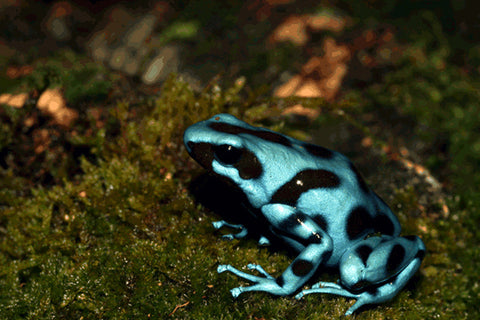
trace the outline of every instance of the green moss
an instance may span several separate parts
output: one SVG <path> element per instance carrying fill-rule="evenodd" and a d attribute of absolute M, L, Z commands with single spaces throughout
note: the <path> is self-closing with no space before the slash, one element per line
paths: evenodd
<path fill-rule="evenodd" d="M 214 80 L 201 93 L 194 93 L 185 82 L 173 77 L 166 81 L 159 96 L 121 102 L 106 110 L 105 126 L 89 132 L 83 126 L 95 128 L 96 122 L 84 114 L 75 136 L 62 136 L 58 143 L 84 147 L 90 151 L 76 155 L 59 151 L 67 159 L 74 159 L 71 170 L 60 172 L 61 162 L 39 162 L 34 168 L 54 176 L 55 184 L 39 183 L 13 166 L 11 150 L 19 151 L 26 134 L 23 123 L 33 106 L 17 109 L 1 106 L 0 150 L 2 154 L 0 189 L 0 314 L 7 319 L 97 318 L 224 319 L 286 319 L 293 318 L 326 319 L 339 318 L 355 301 L 328 295 L 311 295 L 299 301 L 291 297 L 276 298 L 264 293 L 250 293 L 233 300 L 228 289 L 247 283 L 230 274 L 217 274 L 216 265 L 228 262 L 240 268 L 251 262 L 258 263 L 274 275 L 280 274 L 293 259 L 286 253 L 258 247 L 253 240 L 223 241 L 210 225 L 217 218 L 193 198 L 189 186 L 202 170 L 187 156 L 182 143 L 183 130 L 190 124 L 220 112 L 229 112 L 253 123 L 258 123 L 303 138 L 313 135 L 279 115 L 283 107 L 300 102 L 307 107 L 322 108 L 322 116 L 308 126 L 312 128 L 342 125 L 342 134 L 333 138 L 337 144 L 344 135 L 368 135 L 375 139 L 373 148 L 361 148 L 357 140 L 345 140 L 356 162 L 366 169 L 366 178 L 379 186 L 398 215 L 406 234 L 419 234 L 429 250 L 420 270 L 406 288 L 392 301 L 363 310 L 355 319 L 466 319 L 478 317 L 480 266 L 478 219 L 480 215 L 477 188 L 480 177 L 476 171 L 479 164 L 478 75 L 465 73 L 451 61 L 453 51 L 433 18 L 421 14 L 412 18 L 424 21 L 428 27 L 420 28 L 400 60 L 386 72 L 385 78 L 361 92 L 352 92 L 338 105 L 315 99 L 267 100 L 244 90 L 245 79 L 238 79 L 231 88 L 223 88 Z M 42 89 L 51 85 L 61 85 L 69 102 L 76 107 L 84 102 L 103 98 L 115 79 L 96 66 L 85 64 L 86 68 L 75 68 L 78 57 L 64 53 L 39 67 L 36 73 L 8 88 Z M 409 172 L 385 155 L 378 160 L 385 169 L 372 168 L 371 159 L 377 156 L 381 147 L 415 138 L 412 155 L 444 184 L 444 189 L 435 191 L 414 172 Z M 284 65 L 295 50 L 286 48 L 280 55 L 270 53 L 248 62 L 253 70 L 270 58 Z M 321 279 L 334 281 L 338 274 L 320 274 Z M 471 50 L 471 61 L 476 62 L 478 52 Z M 385 121 L 381 114 L 395 114 Z M 400 122 L 408 116 L 408 126 Z M 221 8 L 228 14 L 235 9 Z M 178 29 L 172 36 L 181 37 Z M 82 88 L 81 81 L 91 84 Z M 366 16 L 371 9 L 363 7 Z"/>

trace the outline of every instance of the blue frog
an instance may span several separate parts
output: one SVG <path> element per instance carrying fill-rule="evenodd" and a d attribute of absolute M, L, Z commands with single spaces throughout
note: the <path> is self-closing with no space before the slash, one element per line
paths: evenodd
<path fill-rule="evenodd" d="M 235 297 L 246 291 L 263 291 L 282 296 L 294 294 L 322 267 L 337 268 L 341 277 L 337 283 L 320 282 L 296 295 L 298 299 L 309 293 L 329 293 L 356 299 L 356 303 L 345 312 L 350 315 L 363 305 L 381 303 L 394 297 L 406 284 L 418 269 L 425 254 L 425 246 L 418 236 L 400 236 L 401 227 L 396 217 L 382 199 L 369 188 L 359 173 L 346 156 L 326 148 L 299 141 L 284 135 L 262 128 L 251 126 L 229 114 L 218 114 L 209 119 L 190 126 L 184 133 L 184 143 L 189 154 L 207 170 L 227 179 L 244 194 L 251 208 L 250 212 L 254 217 L 267 223 L 269 237 L 278 237 L 296 252 L 297 256 L 282 274 L 275 278 L 258 265 L 249 263 L 248 268 L 260 274 L 256 275 L 243 272 L 230 265 L 218 265 L 218 273 L 227 271 L 254 283 L 250 286 L 233 288 L 230 293 Z M 213 224 L 216 229 L 226 226 L 241 230 L 236 234 L 227 235 L 228 238 L 243 238 L 249 233 L 245 226 L 224 221 L 218 221 Z M 265 235 L 258 240 L 262 244 L 270 244 L 270 239 Z"/>

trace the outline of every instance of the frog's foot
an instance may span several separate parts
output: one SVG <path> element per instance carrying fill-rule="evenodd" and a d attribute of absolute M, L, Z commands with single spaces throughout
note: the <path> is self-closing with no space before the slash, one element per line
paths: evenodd
<path fill-rule="evenodd" d="M 260 236 L 259 240 L 258 241 L 259 245 L 265 246 L 269 246 L 271 244 L 269 239 L 264 236 Z"/>
<path fill-rule="evenodd" d="M 227 222 L 223 220 L 219 221 L 216 221 L 212 223 L 213 227 L 218 230 L 219 229 L 223 227 L 229 227 L 234 229 L 238 229 L 241 231 L 235 234 L 227 234 L 222 236 L 222 238 L 230 240 L 235 239 L 240 239 L 245 237 L 248 233 L 248 231 L 243 225 L 239 224 L 232 224 Z"/>
<path fill-rule="evenodd" d="M 227 222 L 223 220 L 219 221 L 216 221 L 212 223 L 213 227 L 217 230 L 221 229 L 223 227 L 229 227 L 231 228 L 240 230 L 238 233 L 234 234 L 227 234 L 222 236 L 222 238 L 230 240 L 244 238 L 248 233 L 248 231 L 246 227 L 240 224 L 232 224 Z M 269 246 L 271 244 L 269 239 L 262 235 L 259 239 L 258 241 L 259 245 L 265 246 Z"/>
<path fill-rule="evenodd" d="M 287 295 L 291 293 L 286 291 L 277 283 L 275 278 L 268 274 L 260 265 L 252 264 L 248 264 L 247 266 L 250 270 L 254 270 L 260 273 L 263 276 L 257 276 L 243 272 L 237 269 L 230 265 L 219 265 L 217 269 L 218 273 L 228 271 L 242 278 L 255 283 L 254 285 L 246 287 L 240 287 L 234 288 L 230 290 L 234 298 L 238 297 L 241 293 L 251 291 L 264 291 L 269 292 L 276 295 Z"/>
<path fill-rule="evenodd" d="M 402 289 L 418 269 L 425 253 L 425 248 L 422 241 L 417 237 L 413 236 L 407 237 L 391 237 L 383 236 L 368 238 L 352 248 L 342 257 L 340 265 L 341 284 L 324 282 L 320 282 L 308 290 L 304 290 L 296 296 L 297 300 L 309 293 L 328 293 L 356 299 L 355 304 L 344 314 L 349 315 L 364 305 L 381 303 L 391 299 Z"/>

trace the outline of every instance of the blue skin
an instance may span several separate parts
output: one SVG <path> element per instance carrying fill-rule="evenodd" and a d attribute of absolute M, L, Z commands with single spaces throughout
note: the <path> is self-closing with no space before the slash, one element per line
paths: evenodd
<path fill-rule="evenodd" d="M 235 298 L 246 291 L 263 291 L 282 296 L 294 294 L 309 280 L 321 266 L 338 268 L 341 277 L 337 283 L 320 282 L 296 295 L 297 300 L 309 293 L 326 293 L 355 298 L 356 302 L 345 314 L 350 315 L 363 305 L 381 303 L 394 297 L 405 285 L 418 269 L 425 253 L 425 246 L 418 236 L 400 236 L 400 224 L 390 209 L 365 183 L 350 161 L 340 153 L 299 141 L 269 130 L 251 126 L 229 114 L 220 114 L 191 126 L 184 132 L 184 142 L 189 154 L 206 169 L 231 181 L 233 185 L 244 193 L 252 208 L 251 213 L 257 218 L 268 223 L 270 234 L 279 238 L 299 254 L 278 278 L 270 276 L 260 265 L 248 264 L 247 268 L 258 272 L 260 276 L 243 272 L 230 265 L 219 265 L 217 271 L 221 273 L 227 271 L 252 282 L 252 286 L 235 288 L 230 291 Z M 245 237 L 249 232 L 243 225 L 217 221 L 213 226 L 218 229 L 225 226 L 240 230 L 237 234 L 225 235 L 229 239 Z M 264 245 L 271 243 L 265 236 L 261 236 L 259 242 Z"/>

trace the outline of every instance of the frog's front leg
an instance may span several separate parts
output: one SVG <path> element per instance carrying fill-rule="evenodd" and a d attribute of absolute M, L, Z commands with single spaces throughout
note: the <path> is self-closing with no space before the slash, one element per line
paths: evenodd
<path fill-rule="evenodd" d="M 240 224 L 232 224 L 227 222 L 223 220 L 219 221 L 216 221 L 212 223 L 213 227 L 218 230 L 223 227 L 229 227 L 234 229 L 238 229 L 240 230 L 238 233 L 234 234 L 227 234 L 222 236 L 223 238 L 231 240 L 233 239 L 237 239 L 244 238 L 248 233 L 248 231 L 246 227 Z"/>
<path fill-rule="evenodd" d="M 340 263 L 340 284 L 324 282 L 319 282 L 310 289 L 303 291 L 296 296 L 297 300 L 309 293 L 329 293 L 357 299 L 356 303 L 347 311 L 345 315 L 350 315 L 363 305 L 381 303 L 391 299 L 403 288 L 419 267 L 425 253 L 425 247 L 420 238 L 413 236 L 401 237 L 382 236 L 367 238 L 347 251 L 343 256 Z"/>
<path fill-rule="evenodd" d="M 333 249 L 333 243 L 330 237 L 309 217 L 299 212 L 294 208 L 290 206 L 279 204 L 272 204 L 262 207 L 262 212 L 274 229 L 281 230 L 282 235 L 293 239 L 298 242 L 304 244 L 304 248 L 300 253 L 281 275 L 281 276 L 275 279 L 266 272 L 258 265 L 249 265 L 249 268 L 256 270 L 262 274 L 262 276 L 251 275 L 236 269 L 229 265 L 220 265 L 217 270 L 220 272 L 228 271 L 256 284 L 248 287 L 239 287 L 231 290 L 233 296 L 236 297 L 244 292 L 251 291 L 263 291 L 271 293 L 275 295 L 288 295 L 293 293 L 297 290 L 312 276 L 319 266 L 329 258 Z"/>
<path fill-rule="evenodd" d="M 218 230 L 223 227 L 229 227 L 235 229 L 239 229 L 240 231 L 238 233 L 234 234 L 226 234 L 221 237 L 229 240 L 238 239 L 244 238 L 248 233 L 248 230 L 244 225 L 240 224 L 232 224 L 227 222 L 223 220 L 219 220 L 221 221 L 216 221 L 212 223 L 213 227 L 217 230 Z M 262 235 L 261 235 L 258 241 L 259 244 L 265 246 L 270 245 L 270 243 L 269 239 Z"/>

